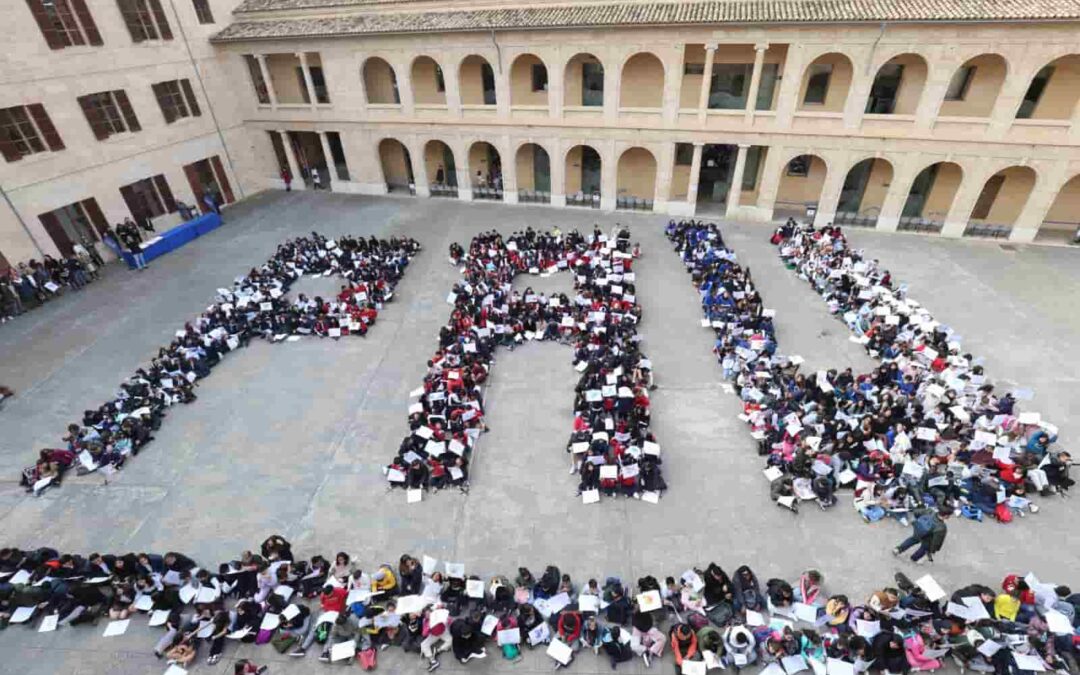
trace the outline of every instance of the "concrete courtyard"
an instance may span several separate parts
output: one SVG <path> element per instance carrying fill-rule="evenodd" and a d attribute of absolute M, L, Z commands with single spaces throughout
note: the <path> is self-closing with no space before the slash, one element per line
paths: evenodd
<path fill-rule="evenodd" d="M 262 194 L 227 211 L 225 226 L 136 273 L 112 265 L 104 280 L 0 327 L 0 382 L 19 393 L 0 413 L 0 453 L 5 467 L 0 488 L 0 543 L 27 548 L 42 545 L 77 551 L 179 550 L 209 565 L 234 558 L 273 532 L 286 536 L 300 556 L 348 551 L 369 567 L 409 552 L 465 563 L 467 572 L 484 576 L 554 563 L 580 583 L 593 576 L 673 575 L 716 559 L 728 572 L 747 562 L 763 581 L 814 567 L 825 573 L 827 591 L 848 592 L 854 601 L 892 580 L 893 572 L 924 573 L 888 552 L 909 531 L 890 521 L 866 526 L 851 507 L 848 493 L 829 513 L 807 508 L 797 517 L 773 505 L 735 396 L 723 392 L 710 331 L 700 328 L 697 295 L 663 235 L 662 216 L 420 199 L 277 192 Z M 490 426 L 474 454 L 471 494 L 441 493 L 409 506 L 402 491 L 387 493 L 381 470 L 405 433 L 408 392 L 418 386 L 448 311 L 445 294 L 458 275 L 445 256 L 449 244 L 492 229 L 609 227 L 617 222 L 628 226 L 645 253 L 636 267 L 644 346 L 656 369 L 653 428 L 661 442 L 669 491 L 658 506 L 634 500 L 581 505 L 564 455 L 575 377 L 567 347 L 537 343 L 498 357 L 487 397 Z M 325 234 L 410 235 L 425 246 L 367 338 L 254 345 L 228 358 L 200 385 L 198 402 L 171 410 L 154 442 L 112 479 L 70 477 L 61 488 L 34 499 L 17 485 L 18 472 L 42 447 L 57 446 L 66 425 L 113 394 L 117 385 L 213 299 L 215 290 L 269 257 L 279 241 L 314 230 Z M 984 358 L 989 379 L 1006 388 L 1031 389 L 1036 395 L 1021 405 L 1058 425 L 1066 448 L 1080 432 L 1080 410 L 1070 397 L 1080 372 L 1073 350 L 1080 338 L 1074 290 L 1080 287 L 1076 250 L 855 232 L 853 242 L 884 262 L 915 298 L 963 336 L 966 350 Z M 996 586 L 1004 574 L 1032 570 L 1043 580 L 1079 585 L 1075 562 L 1080 547 L 1071 501 L 1054 498 L 1039 513 L 1009 525 L 953 520 L 946 548 L 929 570 L 946 589 L 977 581 Z M 873 365 L 813 291 L 779 263 L 766 226 L 731 223 L 723 231 L 776 313 L 781 350 L 806 357 L 806 369 Z M 162 673 L 166 667 L 150 653 L 157 633 L 138 617 L 122 638 L 100 638 L 104 625 L 39 634 L 15 625 L 0 634 L 0 673 Z M 271 663 L 271 672 L 320 673 L 323 663 L 280 656 L 273 649 L 231 645 L 218 666 L 194 665 L 192 672 L 225 673 L 236 655 Z M 551 662 L 538 651 L 513 667 L 494 654 L 471 671 L 550 672 Z M 394 650 L 380 654 L 379 670 L 416 671 L 419 662 Z M 519 278 L 521 288 L 570 288 L 567 276 Z M 607 661 L 586 656 L 572 665 L 575 672 L 609 672 Z M 304 281 L 293 292 L 315 293 L 336 288 Z M 443 672 L 463 669 L 445 658 Z M 670 673 L 670 659 L 652 669 Z M 636 660 L 627 672 L 646 672 Z"/>

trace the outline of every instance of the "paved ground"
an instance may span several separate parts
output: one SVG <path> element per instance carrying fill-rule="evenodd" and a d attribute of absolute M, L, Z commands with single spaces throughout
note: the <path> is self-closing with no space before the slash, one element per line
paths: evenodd
<path fill-rule="evenodd" d="M 554 562 L 574 576 L 668 574 L 714 559 L 729 569 L 749 562 L 763 580 L 817 566 L 831 587 L 860 595 L 890 580 L 897 564 L 887 550 L 906 533 L 895 523 L 863 524 L 846 504 L 826 513 L 808 509 L 797 517 L 772 506 L 734 396 L 722 392 L 709 332 L 699 328 L 697 299 L 655 216 L 421 200 L 271 192 L 228 210 L 226 226 L 136 273 L 112 267 L 104 281 L 0 328 L 0 382 L 21 392 L 0 414 L 0 455 L 7 480 L 0 482 L 0 542 L 27 547 L 45 544 L 77 550 L 179 549 L 210 563 L 232 558 L 274 531 L 286 535 L 302 555 L 348 550 L 369 565 L 409 552 L 464 562 L 471 573 L 488 574 Z M 569 428 L 573 373 L 568 349 L 546 343 L 499 355 L 488 396 L 491 430 L 475 455 L 472 495 L 442 494 L 408 507 L 401 492 L 386 494 L 380 470 L 404 433 L 408 392 L 417 386 L 447 311 L 444 294 L 457 275 L 444 255 L 449 244 L 490 228 L 611 226 L 615 221 L 628 225 L 646 253 L 637 267 L 639 301 L 646 311 L 641 331 L 658 377 L 653 427 L 661 441 L 671 490 L 658 507 L 633 500 L 581 506 L 561 448 Z M 13 479 L 39 448 L 56 442 L 66 424 L 111 394 L 119 382 L 210 301 L 215 289 L 269 256 L 279 241 L 314 229 L 327 234 L 410 234 L 425 246 L 368 338 L 269 345 L 260 342 L 226 360 L 200 387 L 198 402 L 172 411 L 152 446 L 111 481 L 74 478 L 39 499 L 27 497 Z M 1069 396 L 1080 374 L 1073 352 L 1080 330 L 1070 291 L 1080 287 L 1075 251 L 858 233 L 853 240 L 880 258 L 940 320 L 957 328 L 971 352 L 985 357 L 990 378 L 1037 392 L 1029 406 L 1060 426 L 1067 443 L 1080 434 L 1080 414 Z M 1078 548 L 1070 502 L 1056 499 L 1039 514 L 1011 525 L 956 523 L 932 573 L 947 587 L 976 580 L 995 584 L 1004 573 L 1033 569 L 1044 579 L 1080 584 L 1073 565 Z M 724 231 L 777 314 L 782 350 L 804 355 L 810 367 L 872 365 L 814 293 L 779 264 L 763 227 L 731 224 Z M 0 634 L 0 673 L 160 673 L 166 668 L 148 653 L 154 637 L 139 618 L 126 636 L 104 640 L 88 628 L 39 636 L 17 626 Z M 279 672 L 317 672 L 322 666 L 313 659 L 287 661 L 264 647 L 253 654 Z M 387 651 L 379 670 L 415 670 L 417 662 Z M 549 660 L 536 653 L 514 671 L 549 671 Z M 606 662 L 584 657 L 574 671 L 606 672 Z M 521 279 L 523 285 L 568 286 L 567 278 Z M 471 670 L 509 669 L 494 656 Z M 225 663 L 198 672 L 225 673 Z"/>

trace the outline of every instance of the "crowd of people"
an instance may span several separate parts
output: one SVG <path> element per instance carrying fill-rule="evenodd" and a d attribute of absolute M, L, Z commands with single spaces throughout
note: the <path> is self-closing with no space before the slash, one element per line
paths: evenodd
<path fill-rule="evenodd" d="M 524 650 L 542 649 L 560 670 L 588 651 L 606 660 L 612 669 L 640 657 L 646 666 L 669 659 L 682 674 L 698 675 L 712 669 L 763 666 L 768 675 L 852 675 L 869 670 L 894 675 L 939 669 L 949 658 L 961 668 L 1000 675 L 1055 671 L 1064 675 L 1078 673 L 1080 595 L 1066 586 L 1041 582 L 1034 574 L 1007 574 L 995 588 L 975 581 L 949 594 L 928 574 L 914 581 L 901 574 L 863 599 L 826 587 L 823 573 L 808 569 L 790 581 L 773 577 L 762 583 L 750 566 L 742 565 L 730 576 L 717 563 L 683 569 L 677 576 L 643 576 L 634 583 L 611 576 L 577 580 L 549 564 L 538 577 L 523 566 L 512 577 L 468 574 L 464 565 L 404 554 L 396 562 L 365 566 L 345 553 L 297 560 L 288 541 L 274 534 L 254 550 L 215 567 L 204 567 L 181 552 L 65 555 L 51 548 L 0 550 L 0 629 L 18 623 L 44 632 L 108 620 L 104 636 L 122 634 L 134 618 L 144 616 L 162 632 L 153 648 L 156 656 L 185 668 L 202 656 L 211 665 L 220 661 L 231 643 L 266 644 L 297 659 L 313 653 L 323 662 L 358 663 L 364 670 L 376 669 L 380 652 L 393 646 L 415 655 L 429 672 L 439 668 L 445 651 L 462 664 L 496 655 L 516 663 Z"/>
<path fill-rule="evenodd" d="M 830 312 L 841 317 L 880 365 L 870 373 L 854 374 L 851 369 L 800 373 L 801 358 L 779 354 L 770 310 L 765 309 L 748 270 L 741 267 L 716 226 L 688 221 L 668 224 L 667 232 L 700 291 L 705 324 L 717 332 L 714 350 L 727 379 L 733 380 L 745 408 L 741 418 L 750 426 L 764 458 L 773 501 L 796 512 L 801 501 L 815 501 L 823 510 L 837 504 L 837 489 L 852 487 L 854 509 L 868 522 L 891 517 L 907 525 L 916 509 L 927 507 L 977 520 L 992 518 L 1004 523 L 1038 510 L 1031 500 L 1033 494 L 1065 496 L 1074 482 L 1070 477 L 1071 454 L 1055 447 L 1057 429 L 1032 412 L 1020 412 L 1012 393 L 998 393 L 972 355 L 962 352 L 957 334 L 937 321 L 901 287 L 896 287 L 888 271 L 850 248 L 838 227 L 816 229 L 790 221 L 772 235 L 784 262 L 822 294 Z"/>
<path fill-rule="evenodd" d="M 59 259 L 45 254 L 41 261 L 34 259 L 19 263 L 0 274 L 0 323 L 4 323 L 69 291 L 77 291 L 99 278 L 104 262 L 91 241 L 75 243 L 71 255 Z"/>
<path fill-rule="evenodd" d="M 579 473 L 578 495 L 587 503 L 597 502 L 601 494 L 657 501 L 667 487 L 661 472 L 660 446 L 650 430 L 650 389 L 654 387 L 651 363 L 641 351 L 637 327 L 642 311 L 636 301 L 633 262 L 639 251 L 631 245 L 629 231 L 617 227 L 609 236 L 596 229 L 589 235 L 555 230 L 546 233 L 528 229 L 505 238 L 495 231 L 476 236 L 466 251 L 455 242 L 450 249 L 450 263 L 461 267 L 462 279 L 454 285 L 446 300 L 453 306 L 448 322 L 440 329 L 438 349 L 428 363 L 422 386 L 411 393 L 417 399 L 409 406 L 409 431 L 385 473 L 390 485 L 407 489 L 411 499 L 420 499 L 424 491 L 456 487 L 468 491 L 470 451 L 486 427 L 482 392 L 498 347 L 512 350 L 531 341 L 556 341 L 572 347 L 574 368 L 580 375 L 575 391 L 573 430 L 566 446 L 571 474 Z M 535 293 L 531 287 L 515 291 L 512 280 L 521 273 L 546 276 L 563 271 L 574 275 L 573 293 Z"/>
<path fill-rule="evenodd" d="M 314 233 L 282 243 L 269 261 L 236 279 L 232 289 L 220 288 L 215 302 L 181 329 L 170 344 L 161 348 L 150 363 L 122 382 L 116 396 L 95 409 L 85 411 L 80 422 L 69 424 L 62 447 L 42 449 L 35 463 L 22 471 L 21 484 L 35 494 L 60 482 L 69 469 L 81 474 L 97 471 L 109 474 L 121 468 L 129 456 L 137 455 L 153 438 L 170 405 L 195 401 L 197 384 L 229 353 L 246 345 L 257 336 L 271 341 L 298 340 L 303 336 L 339 338 L 350 335 L 364 336 L 385 302 L 389 301 L 411 258 L 421 249 L 417 242 L 406 237 L 385 240 L 343 237 L 335 241 Z M 303 276 L 340 276 L 345 282 L 335 298 L 285 297 L 293 283 Z"/>

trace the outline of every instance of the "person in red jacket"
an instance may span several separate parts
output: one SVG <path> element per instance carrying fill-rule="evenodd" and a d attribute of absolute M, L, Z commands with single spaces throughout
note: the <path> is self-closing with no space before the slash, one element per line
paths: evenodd
<path fill-rule="evenodd" d="M 675 659 L 675 663 L 680 669 L 684 660 L 692 660 L 697 654 L 697 636 L 690 626 L 686 624 L 678 624 L 671 629 L 670 634 L 672 651 Z"/>
<path fill-rule="evenodd" d="M 328 584 L 324 586 L 320 595 L 320 605 L 323 612 L 344 612 L 348 592 L 342 587 L 335 587 Z"/>

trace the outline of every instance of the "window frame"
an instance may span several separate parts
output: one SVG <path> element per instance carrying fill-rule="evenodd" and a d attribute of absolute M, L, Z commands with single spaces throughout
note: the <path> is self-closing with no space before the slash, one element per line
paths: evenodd
<path fill-rule="evenodd" d="M 193 6 L 198 22 L 203 25 L 213 24 L 216 23 L 213 15 L 212 9 L 208 0 L 192 0 Z"/>
<path fill-rule="evenodd" d="M 813 64 L 808 68 L 807 84 L 802 103 L 805 105 L 826 105 L 831 79 L 834 69 L 832 63 L 821 63 L 819 64 Z M 814 91 L 816 78 L 819 82 L 821 77 L 824 77 L 824 82 L 820 86 L 820 100 L 811 100 L 811 93 Z"/>
<path fill-rule="evenodd" d="M 960 66 L 950 79 L 945 91 L 944 97 L 943 101 L 964 101 L 969 91 L 977 69 L 977 65 L 965 65 Z M 963 78 L 959 86 L 959 91 L 955 91 L 956 87 L 957 77 L 963 73 Z"/>
<path fill-rule="evenodd" d="M 19 159 L 50 151 L 43 134 L 35 122 L 27 106 L 12 106 L 12 107 L 0 109 L 0 134 L 7 136 L 7 141 L 14 150 Z M 17 138 L 9 134 L 9 130 L 13 130 L 19 134 Z M 3 116 L 10 116 L 10 121 L 4 120 Z M 23 119 L 15 119 L 20 113 Z M 18 161 L 9 158 L 9 162 Z M 32 136 L 28 135 L 27 131 L 32 132 Z M 34 147 L 35 142 L 40 148 Z"/>

